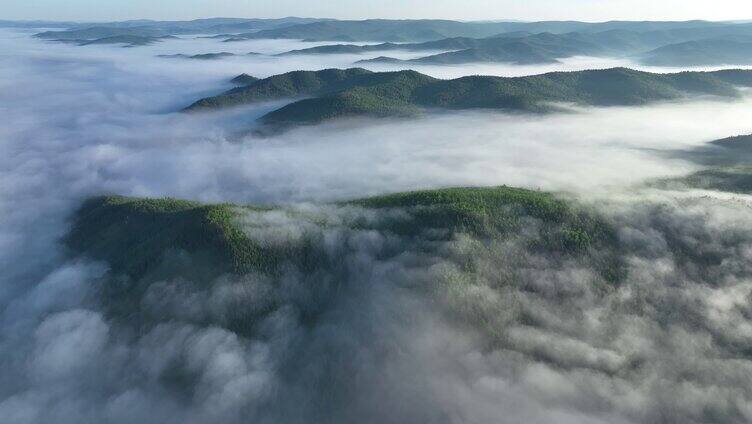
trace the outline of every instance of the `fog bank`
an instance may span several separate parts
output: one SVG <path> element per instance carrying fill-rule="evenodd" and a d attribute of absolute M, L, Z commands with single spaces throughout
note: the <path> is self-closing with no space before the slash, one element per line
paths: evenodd
<path fill-rule="evenodd" d="M 241 58 L 208 62 L 156 58 L 162 54 L 234 50 L 273 53 L 311 44 L 281 40 L 223 44 L 207 39 L 168 41 L 143 48 L 81 47 L 29 39 L 27 33 L 0 32 L 0 151 L 0 399 L 0 415 L 11 423 L 73 423 L 350 422 L 531 422 L 652 423 L 749 422 L 752 418 L 750 290 L 752 242 L 748 198 L 726 193 L 675 193 L 642 187 L 650 179 L 691 173 L 698 165 L 657 155 L 654 149 L 687 149 L 720 137 L 752 132 L 752 105 L 747 97 L 733 102 L 705 99 L 632 108 L 587 108 L 543 117 L 482 112 L 431 115 L 415 120 L 354 120 L 297 129 L 276 137 L 258 138 L 244 131 L 273 104 L 202 115 L 174 113 L 195 99 L 225 89 L 225 78 L 244 72 L 260 77 L 300 68 L 342 67 L 347 57 Z M 282 276 L 254 274 L 223 278 L 203 287 L 195 281 L 152 281 L 136 310 L 156 323 L 140 334 L 93 299 L 101 288 L 114 283 L 105 264 L 66 255 L 58 241 L 68 229 L 70 215 L 85 197 L 107 193 L 140 196 L 170 196 L 203 201 L 288 204 L 289 213 L 250 214 L 244 217 L 245 230 L 270 244 L 305 235 L 334 263 L 310 274 L 294 268 Z M 357 217 L 377 221 L 385 216 L 357 209 L 302 205 L 421 188 L 502 184 L 562 192 L 594 207 L 614 224 L 629 277 L 608 290 L 593 266 L 529 251 L 536 223 L 520 238 L 483 248 L 470 236 L 457 237 L 429 251 L 414 248 L 414 242 L 385 232 L 354 229 L 347 224 Z M 543 68 L 469 66 L 430 70 L 436 75 L 539 73 Z M 457 276 L 459 261 L 470 261 L 478 271 L 466 292 L 445 292 L 449 276 Z M 243 333 L 227 323 L 253 315 L 253 331 Z M 577 69 L 603 65 L 580 58 L 567 65 Z M 300 218 L 300 207 L 327 223 Z"/>

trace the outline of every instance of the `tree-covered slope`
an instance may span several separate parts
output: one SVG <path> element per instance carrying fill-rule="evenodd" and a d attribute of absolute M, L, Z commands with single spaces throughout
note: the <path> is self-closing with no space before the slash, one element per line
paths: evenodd
<path fill-rule="evenodd" d="M 752 135 L 739 135 L 712 141 L 704 145 L 698 146 L 690 150 L 684 150 L 677 152 L 669 152 L 668 156 L 691 161 L 708 167 L 685 176 L 663 179 L 656 182 L 655 186 L 682 189 L 701 189 L 737 193 L 752 194 Z"/>
<path fill-rule="evenodd" d="M 287 98 L 306 97 L 271 112 L 261 118 L 261 122 L 271 129 L 280 129 L 290 125 L 320 122 L 340 117 L 355 116 L 401 116 L 431 109 L 495 109 L 534 112 L 553 110 L 551 103 L 570 103 L 595 106 L 640 105 L 656 101 L 677 99 L 693 95 L 707 95 L 734 97 L 740 95 L 737 86 L 752 86 L 752 71 L 730 70 L 711 72 L 685 72 L 673 74 L 656 74 L 621 68 L 572 72 L 557 72 L 540 75 L 510 78 L 487 76 L 471 76 L 450 80 L 439 80 L 414 71 L 374 72 L 356 68 L 345 70 L 297 71 L 266 78 L 232 90 L 220 95 L 199 100 L 185 110 L 191 111 L 212 109 Z"/>
<path fill-rule="evenodd" d="M 187 107 L 186 111 L 191 111 L 220 108 L 257 102 L 312 95 L 351 87 L 359 83 L 361 76 L 372 73 L 362 68 L 352 68 L 347 70 L 331 69 L 316 71 L 297 71 L 271 76 L 228 91 L 220 95 L 202 99 Z"/>
<path fill-rule="evenodd" d="M 304 236 L 277 243 L 253 235 L 253 231 L 265 232 L 267 224 L 273 231 L 275 222 L 262 219 L 264 213 L 288 214 L 290 222 L 298 221 L 327 226 L 326 219 L 320 214 L 304 210 L 223 204 L 209 204 L 165 198 L 153 199 L 106 196 L 88 199 L 73 216 L 71 229 L 65 240 L 70 252 L 106 262 L 114 274 L 137 278 L 165 278 L 186 275 L 213 278 L 224 273 L 276 272 L 286 263 L 294 263 L 305 268 L 324 266 L 316 261 L 321 255 Z M 405 238 L 404 243 L 394 254 L 413 249 L 432 249 L 432 243 L 450 240 L 461 232 L 488 241 L 513 238 L 526 226 L 533 225 L 540 233 L 534 242 L 535 248 L 575 257 L 588 254 L 589 249 L 613 245 L 616 237 L 609 225 L 595 214 L 548 193 L 508 187 L 488 188 L 452 188 L 402 193 L 342 202 L 332 205 L 322 205 L 327 214 L 336 214 L 339 209 L 357 217 L 356 211 L 371 211 L 348 222 L 347 226 Z M 378 220 L 374 214 L 383 214 Z"/>
<path fill-rule="evenodd" d="M 74 219 L 71 230 L 65 243 L 75 251 L 86 252 L 95 258 L 107 261 L 114 272 L 138 277 L 157 270 L 162 263 L 165 255 L 171 251 L 189 252 L 191 261 L 197 261 L 197 268 L 204 268 L 213 272 L 242 272 L 251 266 L 259 268 L 266 266 L 259 247 L 252 244 L 233 223 L 234 206 L 226 204 L 204 205 L 199 203 L 174 199 L 143 199 L 114 196 L 91 198 L 81 206 Z"/>

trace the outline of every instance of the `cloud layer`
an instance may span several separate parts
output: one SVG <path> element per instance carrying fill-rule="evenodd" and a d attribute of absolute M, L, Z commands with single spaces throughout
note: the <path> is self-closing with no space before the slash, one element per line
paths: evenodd
<path fill-rule="evenodd" d="M 185 115 L 172 112 L 205 94 L 221 90 L 225 79 L 241 72 L 263 76 L 294 69 L 342 66 L 351 58 L 313 57 L 286 59 L 247 57 L 216 62 L 159 59 L 155 55 L 227 50 L 279 52 L 300 46 L 299 42 L 263 41 L 234 45 L 204 39 L 171 41 L 144 48 L 80 47 L 29 40 L 27 33 L 0 33 L 0 112 L 8 124 L 0 128 L 0 270 L 0 414 L 12 423 L 149 422 L 453 422 L 747 422 L 752 419 L 749 350 L 752 335 L 749 308 L 752 243 L 748 205 L 743 197 L 686 195 L 636 188 L 647 179 L 690 172 L 696 165 L 659 158 L 651 149 L 688 148 L 723 136 L 752 132 L 749 100 L 721 102 L 710 99 L 637 108 L 589 109 L 538 117 L 485 113 L 438 115 L 411 121 L 350 121 L 295 130 L 278 137 L 260 139 L 243 132 L 269 105 L 206 115 Z M 592 265 L 528 252 L 525 241 L 536 236 L 534 229 L 516 240 L 482 248 L 470 237 L 460 237 L 428 252 L 410 247 L 407 241 L 383 232 L 351 229 L 346 223 L 367 211 L 303 205 L 326 220 L 326 226 L 286 213 L 248 215 L 245 224 L 250 235 L 274 244 L 304 236 L 314 238 L 331 263 L 312 274 L 293 268 L 281 276 L 257 275 L 221 279 L 206 287 L 194 281 L 153 281 L 138 302 L 138 311 L 155 322 L 141 333 L 96 301 L 100 288 L 113 283 L 104 265 L 66 256 L 57 240 L 67 231 L 69 213 L 87 196 L 105 193 L 243 202 L 317 202 L 418 188 L 501 184 L 561 191 L 597 207 L 614 223 L 629 273 L 623 284 L 608 289 Z M 474 262 L 475 282 L 459 293 L 446 290 L 460 259 Z M 476 73 L 481 67 L 435 69 L 444 76 Z M 496 67 L 493 71 L 506 74 L 537 72 L 544 68 Z M 232 325 L 255 317 L 250 333 Z M 600 66 L 584 59 L 566 69 Z"/>

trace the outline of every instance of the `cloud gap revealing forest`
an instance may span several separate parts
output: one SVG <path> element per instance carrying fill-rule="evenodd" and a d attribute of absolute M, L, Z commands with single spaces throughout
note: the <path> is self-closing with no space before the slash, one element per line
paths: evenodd
<path fill-rule="evenodd" d="M 454 423 L 749 423 L 752 413 L 752 23 L 740 20 L 476 21 L 438 19 L 220 18 L 189 20 L 0 20 L 0 147 L 0 421 L 4 423 Z"/>

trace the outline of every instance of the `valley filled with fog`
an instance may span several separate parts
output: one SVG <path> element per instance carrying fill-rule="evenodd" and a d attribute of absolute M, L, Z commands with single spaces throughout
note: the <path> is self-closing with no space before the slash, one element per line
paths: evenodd
<path fill-rule="evenodd" d="M 255 133 L 256 119 L 288 102 L 276 100 L 199 113 L 180 112 L 196 100 L 232 89 L 231 79 L 243 72 L 258 79 L 297 70 L 362 67 L 376 72 L 409 69 L 440 79 L 477 75 L 509 77 L 620 67 L 659 73 L 724 69 L 729 66 L 661 67 L 641 65 L 628 58 L 575 56 L 544 64 L 353 64 L 379 54 L 274 55 L 332 42 L 260 39 L 230 42 L 190 34 L 139 47 L 67 44 L 31 37 L 37 30 L 1 29 L 0 38 L 0 288 L 0 418 L 7 423 L 201 423 L 406 422 L 657 423 L 750 422 L 752 412 L 752 190 L 728 190 L 685 179 L 709 168 L 693 155 L 715 140 L 752 133 L 752 93 L 730 98 L 705 95 L 633 106 L 564 105 L 552 113 L 522 113 L 499 110 L 444 110 L 407 118 L 352 117 L 267 135 Z M 239 225 L 250 239 L 271 248 L 310 239 L 307 246 L 327 260 L 312 270 L 292 261 L 280 273 L 250 272 L 194 282 L 189 276 L 149 280 L 131 301 L 138 313 L 119 315 L 119 300 L 100 300 L 103 286 L 125 284 L 103 261 L 64 246 L 77 210 L 87 198 L 111 195 L 274 206 L 242 211 Z M 536 247 L 551 224 L 544 216 L 523 217 L 526 227 L 513 237 L 491 241 L 470 232 L 436 240 L 430 230 L 413 237 L 389 230 L 386 223 L 406 219 L 399 208 L 375 209 L 345 201 L 407 191 L 468 187 L 508 186 L 548 193 L 584 209 L 611 228 L 601 244 L 571 257 Z M 211 61 L 162 56 L 229 52 L 235 55 Z M 253 329 L 235 329 L 238 311 L 252 311 Z M 388 56 L 411 60 L 427 54 L 396 50 Z M 619 270 L 617 278 L 602 269 L 605 262 Z M 456 281 L 471 281 L 458 290 Z"/>

